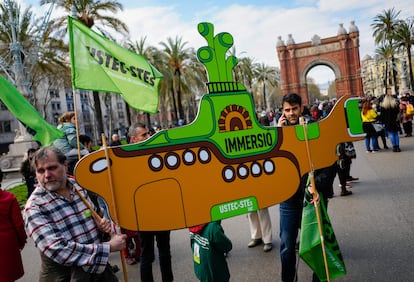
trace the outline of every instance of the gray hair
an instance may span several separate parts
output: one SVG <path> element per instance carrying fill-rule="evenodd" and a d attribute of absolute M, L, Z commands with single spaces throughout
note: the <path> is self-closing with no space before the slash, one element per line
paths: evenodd
<path fill-rule="evenodd" d="M 57 159 L 60 164 L 65 164 L 66 158 L 66 157 L 61 150 L 53 146 L 45 146 L 47 147 L 43 147 L 36 151 L 35 155 L 33 157 L 32 162 L 32 166 L 35 170 L 36 168 L 37 162 L 41 159 L 47 158 L 48 157 L 50 153 L 56 156 Z"/>
<path fill-rule="evenodd" d="M 146 125 L 144 123 L 138 122 L 134 124 L 129 128 L 129 136 L 135 136 L 137 133 L 137 128 L 146 128 Z"/>

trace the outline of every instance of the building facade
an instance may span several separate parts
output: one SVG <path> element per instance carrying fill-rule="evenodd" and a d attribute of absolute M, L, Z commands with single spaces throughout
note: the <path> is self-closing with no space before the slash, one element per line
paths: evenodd
<path fill-rule="evenodd" d="M 397 86 L 399 93 L 395 93 L 392 77 L 391 69 L 391 63 L 377 56 L 372 57 L 368 55 L 364 56 L 361 62 L 361 75 L 363 83 L 363 87 L 365 96 L 379 96 L 386 93 L 389 94 L 401 94 L 401 92 L 411 91 L 407 58 L 406 54 L 402 53 L 398 53 L 393 57 L 395 58 L 396 80 Z M 413 63 L 413 58 L 410 59 Z"/>

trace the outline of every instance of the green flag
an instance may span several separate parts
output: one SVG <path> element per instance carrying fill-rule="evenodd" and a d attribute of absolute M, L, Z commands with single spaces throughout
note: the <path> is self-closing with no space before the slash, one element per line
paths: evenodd
<path fill-rule="evenodd" d="M 25 126 L 27 130 L 33 137 L 36 140 L 44 146 L 49 145 L 56 139 L 61 137 L 65 134 L 44 120 L 36 110 L 17 89 L 2 76 L 0 74 L 0 99 L 12 114 Z"/>
<path fill-rule="evenodd" d="M 79 89 L 119 93 L 131 107 L 150 113 L 156 113 L 158 110 L 158 87 L 162 74 L 151 65 L 145 58 L 126 49 L 96 33 L 79 21 L 68 17 L 68 26 L 70 45 L 70 53 L 72 69 L 72 82 L 74 87 Z"/>
<path fill-rule="evenodd" d="M 316 274 L 321 281 L 327 281 L 323 255 L 322 251 L 321 236 L 319 232 L 316 212 L 314 204 L 310 202 L 311 197 L 308 192 L 305 194 L 302 218 L 300 240 L 299 255 Z M 322 194 L 319 194 L 321 199 L 318 207 L 320 212 L 324 242 L 330 278 L 337 278 L 346 274 L 346 269 L 339 246 L 337 241 L 328 215 L 325 207 L 323 203 Z"/>

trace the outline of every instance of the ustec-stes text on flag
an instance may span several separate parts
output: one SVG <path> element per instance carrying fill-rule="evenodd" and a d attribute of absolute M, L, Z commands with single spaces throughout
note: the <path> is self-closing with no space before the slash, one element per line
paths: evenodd
<path fill-rule="evenodd" d="M 68 16 L 68 24 L 70 44 L 70 53 L 72 69 L 72 83 L 74 88 L 79 89 L 119 93 L 131 107 L 150 113 L 156 113 L 158 110 L 158 87 L 162 74 L 154 67 L 142 56 L 132 52 L 96 33 L 81 22 Z"/>

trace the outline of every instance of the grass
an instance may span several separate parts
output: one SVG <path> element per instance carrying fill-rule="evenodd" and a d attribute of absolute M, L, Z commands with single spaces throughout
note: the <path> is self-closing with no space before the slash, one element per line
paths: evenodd
<path fill-rule="evenodd" d="M 20 206 L 24 206 L 26 202 L 27 198 L 27 188 L 26 184 L 22 184 L 7 190 L 15 195 Z"/>

